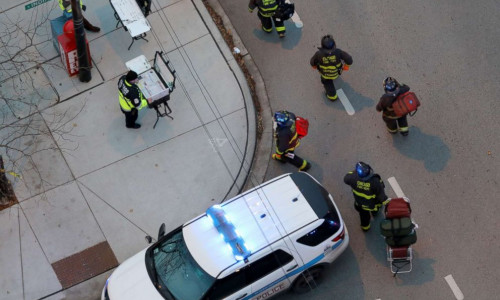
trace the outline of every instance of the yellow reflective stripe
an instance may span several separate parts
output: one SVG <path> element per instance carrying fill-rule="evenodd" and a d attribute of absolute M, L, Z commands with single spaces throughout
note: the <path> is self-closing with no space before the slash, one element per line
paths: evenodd
<path fill-rule="evenodd" d="M 366 199 L 373 199 L 377 196 L 375 195 L 373 195 L 369 196 L 363 193 L 361 193 L 353 189 L 354 190 L 352 190 L 355 195 L 362 197 Z"/>
<path fill-rule="evenodd" d="M 320 68 L 325 69 L 332 69 L 336 70 L 339 68 L 336 66 L 326 66 L 320 65 Z"/>
<path fill-rule="evenodd" d="M 272 11 L 276 10 L 278 6 L 279 5 L 274 5 L 276 6 L 268 7 L 270 8 L 259 7 L 260 10 L 265 12 Z"/>
<path fill-rule="evenodd" d="M 120 105 L 124 110 L 129 111 L 134 107 L 132 103 L 127 99 L 125 98 L 121 92 L 120 90 L 119 93 L 119 99 Z"/>
<path fill-rule="evenodd" d="M 372 209 L 371 209 L 367 206 L 366 205 L 362 205 L 362 209 L 368 211 L 375 211 L 375 212 L 379 210 L 379 208 L 383 205 L 379 204 L 375 204 L 374 208 Z"/>
<path fill-rule="evenodd" d="M 278 32 L 282 32 L 286 30 L 285 26 L 279 26 L 281 27 L 276 27 L 276 29 Z"/>
<path fill-rule="evenodd" d="M 4 169 L 0 169 L 0 173 L 6 173 L 12 176 L 22 179 L 22 176 L 21 175 L 16 173 L 12 171 L 9 171 Z"/>
<path fill-rule="evenodd" d="M 305 160 L 303 160 L 303 162 L 300 168 L 299 169 L 299 170 L 303 170 L 307 165 L 307 161 Z"/>
<path fill-rule="evenodd" d="M 364 230 L 366 230 L 370 229 L 371 225 L 370 223 L 368 226 L 362 226 L 360 227 Z"/>
<path fill-rule="evenodd" d="M 331 96 L 327 95 L 327 98 L 332 100 L 336 100 L 338 97 L 337 93 L 335 96 Z"/>

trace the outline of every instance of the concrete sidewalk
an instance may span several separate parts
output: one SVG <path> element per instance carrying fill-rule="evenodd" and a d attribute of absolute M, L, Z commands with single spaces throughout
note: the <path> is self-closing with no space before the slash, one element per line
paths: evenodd
<path fill-rule="evenodd" d="M 20 139 L 33 150 L 54 146 L 54 150 L 40 152 L 14 169 L 23 179 L 13 179 L 15 191 L 20 203 L 0 212 L 0 299 L 97 299 L 112 268 L 148 245 L 144 238 L 147 234 L 156 237 L 159 225 L 164 222 L 168 231 L 206 210 L 211 205 L 235 195 L 243 187 L 251 166 L 256 144 L 256 114 L 245 78 L 201 0 L 154 0 L 152 13 L 148 18 L 153 30 L 146 35 L 149 42 L 138 40 L 127 50 L 132 38 L 121 26 L 117 28 L 109 1 L 87 0 L 84 15 L 93 25 L 101 27 L 101 33 L 87 33 L 93 64 L 91 83 L 80 83 L 77 77 L 68 78 L 50 39 L 50 22 L 43 23 L 37 43 L 31 54 L 41 61 L 40 68 L 26 64 L 24 72 L 35 81 L 34 88 L 23 90 L 23 97 L 31 98 L 43 93 L 34 120 L 37 127 L 52 133 L 29 141 Z M 156 115 L 153 110 L 143 109 L 137 121 L 143 125 L 138 131 L 125 128 L 124 117 L 118 108 L 117 79 L 127 71 L 125 62 L 140 55 L 153 59 L 155 51 L 164 51 L 177 72 L 178 80 L 170 101 L 174 120 L 162 117 L 153 131 Z M 32 10 L 25 10 L 26 2 L 18 0 L 0 5 L 1 17 L 13 19 L 17 16 L 33 21 L 43 17 L 33 11 L 46 12 L 52 20 L 61 14 L 56 1 L 49 1 Z M 4 120 L 21 123 L 29 112 L 22 106 L 14 107 L 0 103 Z M 3 71 L 0 77 L 3 93 L 14 95 L 22 81 L 18 75 Z M 1 55 L 13 55 L 4 36 L 0 38 Z M 71 132 L 64 138 L 53 133 L 63 129 Z M 3 128 L 0 136 L 7 136 L 10 128 Z M 64 115 L 58 122 L 49 122 L 53 117 Z M 259 182 L 258 178 L 252 175 L 252 182 Z M 6 161 L 7 168 L 13 163 Z"/>

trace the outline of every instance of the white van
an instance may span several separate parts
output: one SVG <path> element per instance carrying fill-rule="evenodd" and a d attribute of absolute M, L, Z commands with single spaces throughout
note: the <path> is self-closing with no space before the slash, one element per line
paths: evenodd
<path fill-rule="evenodd" d="M 295 291 L 301 293 L 309 291 L 319 278 L 324 267 L 331 263 L 347 248 L 349 239 L 347 230 L 331 195 L 308 173 L 300 172 L 282 175 L 223 203 L 209 208 L 205 213 L 165 235 L 163 224 L 156 243 L 122 263 L 108 279 L 102 293 L 102 299 L 120 300 L 135 299 L 171 299 L 190 300 L 207 299 L 257 300 L 266 299 L 290 287 Z"/>

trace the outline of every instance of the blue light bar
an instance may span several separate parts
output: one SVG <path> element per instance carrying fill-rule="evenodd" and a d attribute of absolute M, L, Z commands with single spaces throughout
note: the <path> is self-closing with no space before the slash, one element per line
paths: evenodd
<path fill-rule="evenodd" d="M 245 259 L 252 253 L 247 249 L 242 237 L 238 234 L 234 225 L 230 221 L 224 211 L 220 205 L 215 205 L 207 209 L 206 214 L 212 221 L 214 225 L 220 234 L 222 234 L 224 240 L 231 248 L 234 256 L 236 260 L 240 261 Z"/>

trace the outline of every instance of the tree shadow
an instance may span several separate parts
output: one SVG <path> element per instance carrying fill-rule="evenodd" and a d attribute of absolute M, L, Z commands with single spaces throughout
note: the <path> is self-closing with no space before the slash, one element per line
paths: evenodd
<path fill-rule="evenodd" d="M 404 137 L 398 134 L 393 136 L 393 145 L 404 155 L 415 160 L 423 160 L 426 169 L 431 172 L 438 172 L 443 170 L 451 156 L 451 153 L 449 148 L 440 137 L 426 134 L 424 133 L 417 127 L 412 126 L 410 129 L 410 133 L 408 136 Z"/>
<path fill-rule="evenodd" d="M 274 27 L 272 32 L 268 33 L 264 32 L 260 27 L 253 30 L 254 35 L 259 39 L 265 42 L 277 44 L 280 43 L 284 49 L 290 50 L 296 47 L 301 39 L 302 35 L 302 31 L 301 28 L 297 28 L 294 23 L 289 21 L 285 21 L 286 32 L 286 36 L 280 39 Z"/>

